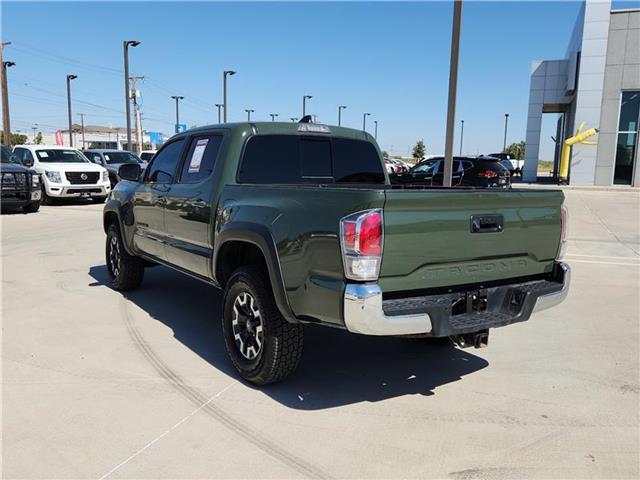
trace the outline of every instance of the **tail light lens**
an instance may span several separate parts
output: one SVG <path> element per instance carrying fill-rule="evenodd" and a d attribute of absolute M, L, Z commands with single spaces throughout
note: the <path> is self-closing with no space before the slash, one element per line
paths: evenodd
<path fill-rule="evenodd" d="M 486 178 L 493 178 L 498 176 L 498 175 L 495 171 L 488 169 L 486 169 L 478 174 L 478 176 Z"/>
<path fill-rule="evenodd" d="M 341 219 L 340 226 L 341 245 L 345 275 L 348 279 L 360 281 L 368 281 L 377 280 L 379 274 L 383 248 L 383 215 L 381 209 L 374 209 L 353 214 Z"/>
<path fill-rule="evenodd" d="M 566 252 L 567 245 L 568 231 L 568 210 L 566 206 L 562 204 L 561 211 L 561 231 L 560 242 L 557 253 L 556 258 L 558 260 L 562 260 Z"/>

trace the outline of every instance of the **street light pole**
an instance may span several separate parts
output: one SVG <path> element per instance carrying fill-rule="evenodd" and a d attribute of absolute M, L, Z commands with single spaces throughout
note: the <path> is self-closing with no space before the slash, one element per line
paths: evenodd
<path fill-rule="evenodd" d="M 7 72 L 7 68 L 15 66 L 15 63 L 10 61 L 4 61 L 3 56 L 3 47 L 12 43 L 10 42 L 1 42 L 0 47 L 0 62 L 1 66 L 0 81 L 0 87 L 2 91 L 3 129 L 4 143 L 9 149 L 11 146 L 11 134 L 9 110 L 8 89 Z"/>
<path fill-rule="evenodd" d="M 303 104 L 302 117 L 306 116 L 306 101 L 307 99 L 311 99 L 313 97 L 310 95 L 303 95 Z"/>
<path fill-rule="evenodd" d="M 131 150 L 131 129 L 130 108 L 129 67 L 129 63 L 128 52 L 129 46 L 134 47 L 140 45 L 140 41 L 131 40 L 123 41 L 124 69 L 125 96 L 126 106 L 126 120 L 127 142 L 127 150 Z"/>
<path fill-rule="evenodd" d="M 179 123 L 180 125 L 179 118 L 179 101 L 185 98 L 182 96 L 171 96 L 171 98 L 175 100 L 176 110 L 176 116 L 175 133 L 179 133 Z"/>
<path fill-rule="evenodd" d="M 298 119 L 295 117 L 290 117 L 290 120 L 295 123 Z"/>
<path fill-rule="evenodd" d="M 364 113 L 363 116 L 363 131 L 366 131 L 366 117 L 372 114 L 368 113 Z"/>
<path fill-rule="evenodd" d="M 275 113 L 271 113 L 270 115 L 273 123 L 274 121 L 275 123 L 275 117 L 279 116 L 279 114 Z"/>
<path fill-rule="evenodd" d="M 454 0 L 454 5 L 452 34 L 450 66 L 448 104 L 445 145 L 445 153 L 444 170 L 443 187 L 451 187 L 452 182 L 453 160 L 453 149 L 455 122 L 455 117 L 457 86 L 461 22 L 462 10 L 462 0 Z"/>
<path fill-rule="evenodd" d="M 32 127 L 33 133 L 33 141 L 34 145 L 36 143 L 35 138 L 36 140 L 36 131 L 38 127 L 38 124 L 34 124 Z"/>
<path fill-rule="evenodd" d="M 236 71 L 230 70 L 225 70 L 223 73 L 223 95 L 224 117 L 224 123 L 227 123 L 227 114 L 228 110 L 227 95 L 227 76 L 231 76 L 236 74 Z"/>
<path fill-rule="evenodd" d="M 67 90 L 68 115 L 69 135 L 69 144 L 71 147 L 73 146 L 72 123 L 71 95 L 70 82 L 78 77 L 76 75 L 70 74 L 66 76 Z"/>
<path fill-rule="evenodd" d="M 342 109 L 346 109 L 347 107 L 343 105 L 339 105 L 341 106 L 338 106 L 338 126 L 341 126 L 341 113 Z"/>
<path fill-rule="evenodd" d="M 375 129 L 374 132 L 375 132 L 374 135 L 374 139 L 377 140 L 378 125 L 378 121 L 376 120 L 374 120 Z"/>
<path fill-rule="evenodd" d="M 84 113 L 79 113 L 78 115 L 80 116 L 81 120 L 81 126 L 82 142 L 83 150 L 86 148 L 85 143 L 85 138 L 84 119 Z"/>
<path fill-rule="evenodd" d="M 220 104 L 215 104 L 216 108 L 217 106 L 218 120 L 218 124 L 222 123 L 221 122 L 221 107 L 224 105 Z"/>
<path fill-rule="evenodd" d="M 247 121 L 250 122 L 251 120 L 251 113 L 256 111 L 252 109 L 245 109 L 245 111 L 247 114 Z"/>
<path fill-rule="evenodd" d="M 505 120 L 504 135 L 503 148 L 503 152 L 507 151 L 506 150 L 507 136 L 508 126 L 508 122 L 509 114 L 507 113 L 505 113 Z"/>
<path fill-rule="evenodd" d="M 463 143 L 464 125 L 464 120 L 461 120 L 461 127 L 460 146 L 460 156 L 462 156 L 463 147 Z"/>

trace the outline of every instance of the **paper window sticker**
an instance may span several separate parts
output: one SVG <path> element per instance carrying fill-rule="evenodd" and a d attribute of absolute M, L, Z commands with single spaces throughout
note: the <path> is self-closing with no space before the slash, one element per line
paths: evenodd
<path fill-rule="evenodd" d="M 208 143 L 209 139 L 201 139 L 197 141 L 189 164 L 188 173 L 198 173 L 200 170 L 202 160 L 206 147 Z"/>

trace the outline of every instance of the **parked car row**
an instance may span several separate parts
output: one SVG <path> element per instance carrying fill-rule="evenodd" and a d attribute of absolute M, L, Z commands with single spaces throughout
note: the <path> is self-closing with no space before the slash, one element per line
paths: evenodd
<path fill-rule="evenodd" d="M 509 188 L 511 184 L 511 177 L 508 169 L 503 166 L 500 159 L 492 157 L 461 157 L 457 156 L 453 158 L 452 186 L 492 187 Z M 407 172 L 403 174 L 390 175 L 392 184 L 442 186 L 444 175 L 444 157 L 433 157 L 423 160 L 415 165 Z"/>
<path fill-rule="evenodd" d="M 46 204 L 56 199 L 71 198 L 89 198 L 97 203 L 103 203 L 112 189 L 120 179 L 118 172 L 120 166 L 133 163 L 139 165 L 143 171 L 148 163 L 131 152 L 120 150 L 92 149 L 82 151 L 69 147 L 54 145 L 17 145 L 12 151 L 2 144 L 2 162 L 0 170 L 2 197 L 2 206 L 20 208 L 26 212 L 37 212 L 41 203 Z M 147 151 L 152 157 L 155 151 Z"/>
<path fill-rule="evenodd" d="M 385 158 L 384 160 L 385 164 L 385 168 L 390 175 L 397 174 L 402 174 L 408 172 L 411 166 L 405 162 L 401 160 L 393 158 Z"/>

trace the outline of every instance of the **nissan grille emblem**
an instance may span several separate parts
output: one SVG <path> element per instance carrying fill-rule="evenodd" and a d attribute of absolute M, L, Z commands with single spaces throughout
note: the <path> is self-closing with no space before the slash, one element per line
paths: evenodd
<path fill-rule="evenodd" d="M 82 173 L 80 176 L 80 178 L 84 181 L 85 181 L 89 178 L 88 177 L 86 173 Z"/>

